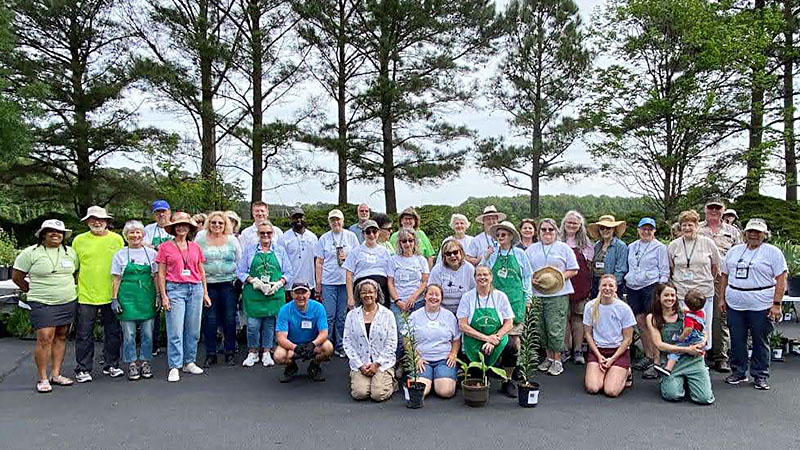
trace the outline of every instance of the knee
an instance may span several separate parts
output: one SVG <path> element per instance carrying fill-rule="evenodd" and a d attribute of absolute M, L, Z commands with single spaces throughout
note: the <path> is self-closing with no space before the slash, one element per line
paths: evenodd
<path fill-rule="evenodd" d="M 588 381 L 585 385 L 585 389 L 587 393 L 591 395 L 597 395 L 602 387 L 603 386 L 599 386 L 595 383 L 588 383 Z"/>
<path fill-rule="evenodd" d="M 695 403 L 702 405 L 710 405 L 715 402 L 715 398 L 712 393 L 709 392 L 708 394 L 691 394 L 691 400 Z"/>
<path fill-rule="evenodd" d="M 369 386 L 361 385 L 352 381 L 351 386 L 351 397 L 356 400 L 364 400 L 370 397 L 370 393 Z"/>
<path fill-rule="evenodd" d="M 456 387 L 455 382 L 446 384 L 444 383 L 435 384 L 434 389 L 437 396 L 444 398 L 450 398 L 454 396 L 456 391 Z"/>
<path fill-rule="evenodd" d="M 372 387 L 369 395 L 372 400 L 378 402 L 382 402 L 388 400 L 391 396 L 393 392 L 393 387 L 390 382 L 390 384 L 381 386 L 374 386 Z"/>
<path fill-rule="evenodd" d="M 614 398 L 618 397 L 621 393 L 622 392 L 622 388 L 613 388 L 606 386 L 604 388 L 604 395 L 607 397 Z"/>
<path fill-rule="evenodd" d="M 276 347 L 274 354 L 274 359 L 276 363 L 283 365 L 289 364 L 293 358 L 293 352 L 285 349 L 281 347 Z"/>
<path fill-rule="evenodd" d="M 55 334 L 51 332 L 40 332 L 37 338 L 37 344 L 42 347 L 51 347 L 55 340 Z"/>

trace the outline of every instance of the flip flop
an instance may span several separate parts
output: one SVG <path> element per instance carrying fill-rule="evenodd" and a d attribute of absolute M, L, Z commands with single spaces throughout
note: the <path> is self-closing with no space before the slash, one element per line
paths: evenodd
<path fill-rule="evenodd" d="M 49 381 L 47 380 L 41 380 L 37 383 L 36 388 L 38 393 L 50 393 L 52 390 L 52 388 Z"/>
<path fill-rule="evenodd" d="M 50 378 L 50 383 L 55 385 L 62 386 L 71 386 L 74 384 L 74 380 L 71 379 L 62 375 L 55 377 Z"/>

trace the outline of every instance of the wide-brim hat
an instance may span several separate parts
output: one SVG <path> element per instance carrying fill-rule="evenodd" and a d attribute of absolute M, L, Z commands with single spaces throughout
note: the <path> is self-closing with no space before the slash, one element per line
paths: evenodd
<path fill-rule="evenodd" d="M 768 228 L 766 223 L 763 219 L 757 218 L 753 218 L 748 221 L 743 231 L 758 231 L 764 233 L 768 233 Z"/>
<path fill-rule="evenodd" d="M 87 209 L 86 215 L 81 219 L 81 222 L 84 222 L 90 218 L 94 217 L 98 219 L 110 220 L 114 217 L 107 213 L 106 209 L 99 206 L 92 206 Z"/>
<path fill-rule="evenodd" d="M 502 222 L 491 226 L 489 232 L 491 236 L 497 239 L 496 235 L 498 230 L 502 229 L 507 231 L 512 234 L 511 245 L 513 247 L 517 245 L 520 241 L 520 235 L 513 224 L 507 220 Z"/>
<path fill-rule="evenodd" d="M 414 218 L 415 222 L 414 229 L 418 228 L 421 220 L 419 215 L 417 211 L 412 207 L 407 207 L 402 211 L 398 217 L 399 221 L 400 219 L 401 221 L 404 216 L 410 216 Z"/>
<path fill-rule="evenodd" d="M 733 209 L 729 208 L 724 211 L 722 215 L 723 217 L 729 215 L 733 215 L 736 219 L 740 219 L 739 218 L 737 211 Z"/>
<path fill-rule="evenodd" d="M 67 239 L 71 234 L 72 230 L 66 228 L 64 222 L 60 220 L 56 219 L 48 219 L 43 222 L 39 229 L 35 233 L 35 237 L 39 238 L 42 231 L 46 229 L 50 229 L 64 233 L 64 239 Z"/>
<path fill-rule="evenodd" d="M 533 279 L 536 285 L 535 289 L 540 293 L 546 295 L 552 295 L 562 290 L 565 284 L 565 279 L 563 273 L 553 266 L 546 266 L 533 273 Z"/>
<path fill-rule="evenodd" d="M 600 217 L 599 221 L 591 224 L 587 226 L 587 233 L 594 239 L 599 239 L 600 235 L 599 228 L 601 227 L 614 228 L 615 234 L 618 238 L 622 237 L 627 227 L 625 221 L 617 221 L 613 215 L 604 215 Z"/>
<path fill-rule="evenodd" d="M 498 221 L 502 221 L 506 219 L 507 215 L 503 213 L 498 212 L 496 207 L 493 205 L 487 205 L 484 209 L 482 214 L 476 217 L 476 222 L 483 223 L 484 216 L 491 215 L 497 215 Z"/>
<path fill-rule="evenodd" d="M 163 227 L 168 234 L 175 235 L 174 229 L 176 225 L 184 224 L 188 225 L 192 228 L 191 232 L 196 231 L 198 227 L 189 214 L 184 212 L 178 212 L 172 216 L 172 221 L 167 225 Z"/>

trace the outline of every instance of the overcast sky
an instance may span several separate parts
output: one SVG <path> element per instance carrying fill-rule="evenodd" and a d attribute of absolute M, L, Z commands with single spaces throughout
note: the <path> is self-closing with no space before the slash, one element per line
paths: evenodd
<path fill-rule="evenodd" d="M 504 186 L 495 178 L 478 170 L 471 161 L 458 178 L 430 188 L 413 187 L 401 182 L 397 183 L 398 210 L 411 205 L 434 204 L 458 205 L 471 196 L 511 196 L 524 193 Z M 288 204 L 321 202 L 336 203 L 338 195 L 336 190 L 325 190 L 317 179 L 309 178 L 307 182 L 281 187 L 287 181 L 279 174 L 268 172 L 265 176 L 265 188 L 280 187 L 264 193 L 265 200 L 270 203 Z M 556 194 L 629 196 L 634 195 L 610 178 L 596 176 L 576 182 L 552 181 L 541 185 L 541 194 Z M 476 110 L 466 109 L 446 117 L 452 121 L 476 130 L 481 137 L 498 136 L 508 136 L 509 130 L 502 114 L 491 109 Z M 367 202 L 374 210 L 385 210 L 383 193 L 380 185 L 368 185 L 351 182 L 349 186 L 349 203 Z M 153 125 L 178 131 L 183 130 L 185 135 L 194 136 L 193 128 L 188 127 L 188 122 L 177 122 L 174 115 L 152 111 L 145 106 L 141 108 L 140 125 Z M 270 113 L 271 118 L 290 117 L 306 97 L 298 96 L 292 101 L 287 102 Z M 579 141 L 574 143 L 566 155 L 566 159 L 586 163 L 591 162 L 583 144 Z M 585 23 L 589 23 L 592 10 L 601 4 L 602 0 L 577 0 Z M 311 80 L 298 90 L 302 95 L 323 93 Z M 333 156 L 315 155 L 316 162 L 335 169 L 336 161 Z M 783 188 L 776 186 L 767 186 L 764 190 L 765 194 L 783 197 Z M 246 194 L 249 199 L 249 179 L 242 177 L 240 172 L 239 177 L 247 190 Z M 504 6 L 506 0 L 498 0 L 498 10 Z M 116 159 L 112 165 L 130 165 Z M 231 172 L 228 176 L 233 177 L 237 173 Z"/>

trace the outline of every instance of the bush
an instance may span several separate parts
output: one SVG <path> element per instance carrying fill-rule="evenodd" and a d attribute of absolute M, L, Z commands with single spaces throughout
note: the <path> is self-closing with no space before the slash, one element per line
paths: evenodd
<path fill-rule="evenodd" d="M 730 207 L 736 210 L 739 216 L 741 225 L 744 226 L 750 218 L 761 218 L 765 220 L 774 237 L 795 242 L 800 242 L 800 223 L 798 219 L 800 215 L 800 206 L 780 199 L 759 195 L 748 194 L 738 197 Z"/>
<path fill-rule="evenodd" d="M 17 245 L 15 237 L 0 228 L 0 267 L 11 267 L 18 253 Z"/>

